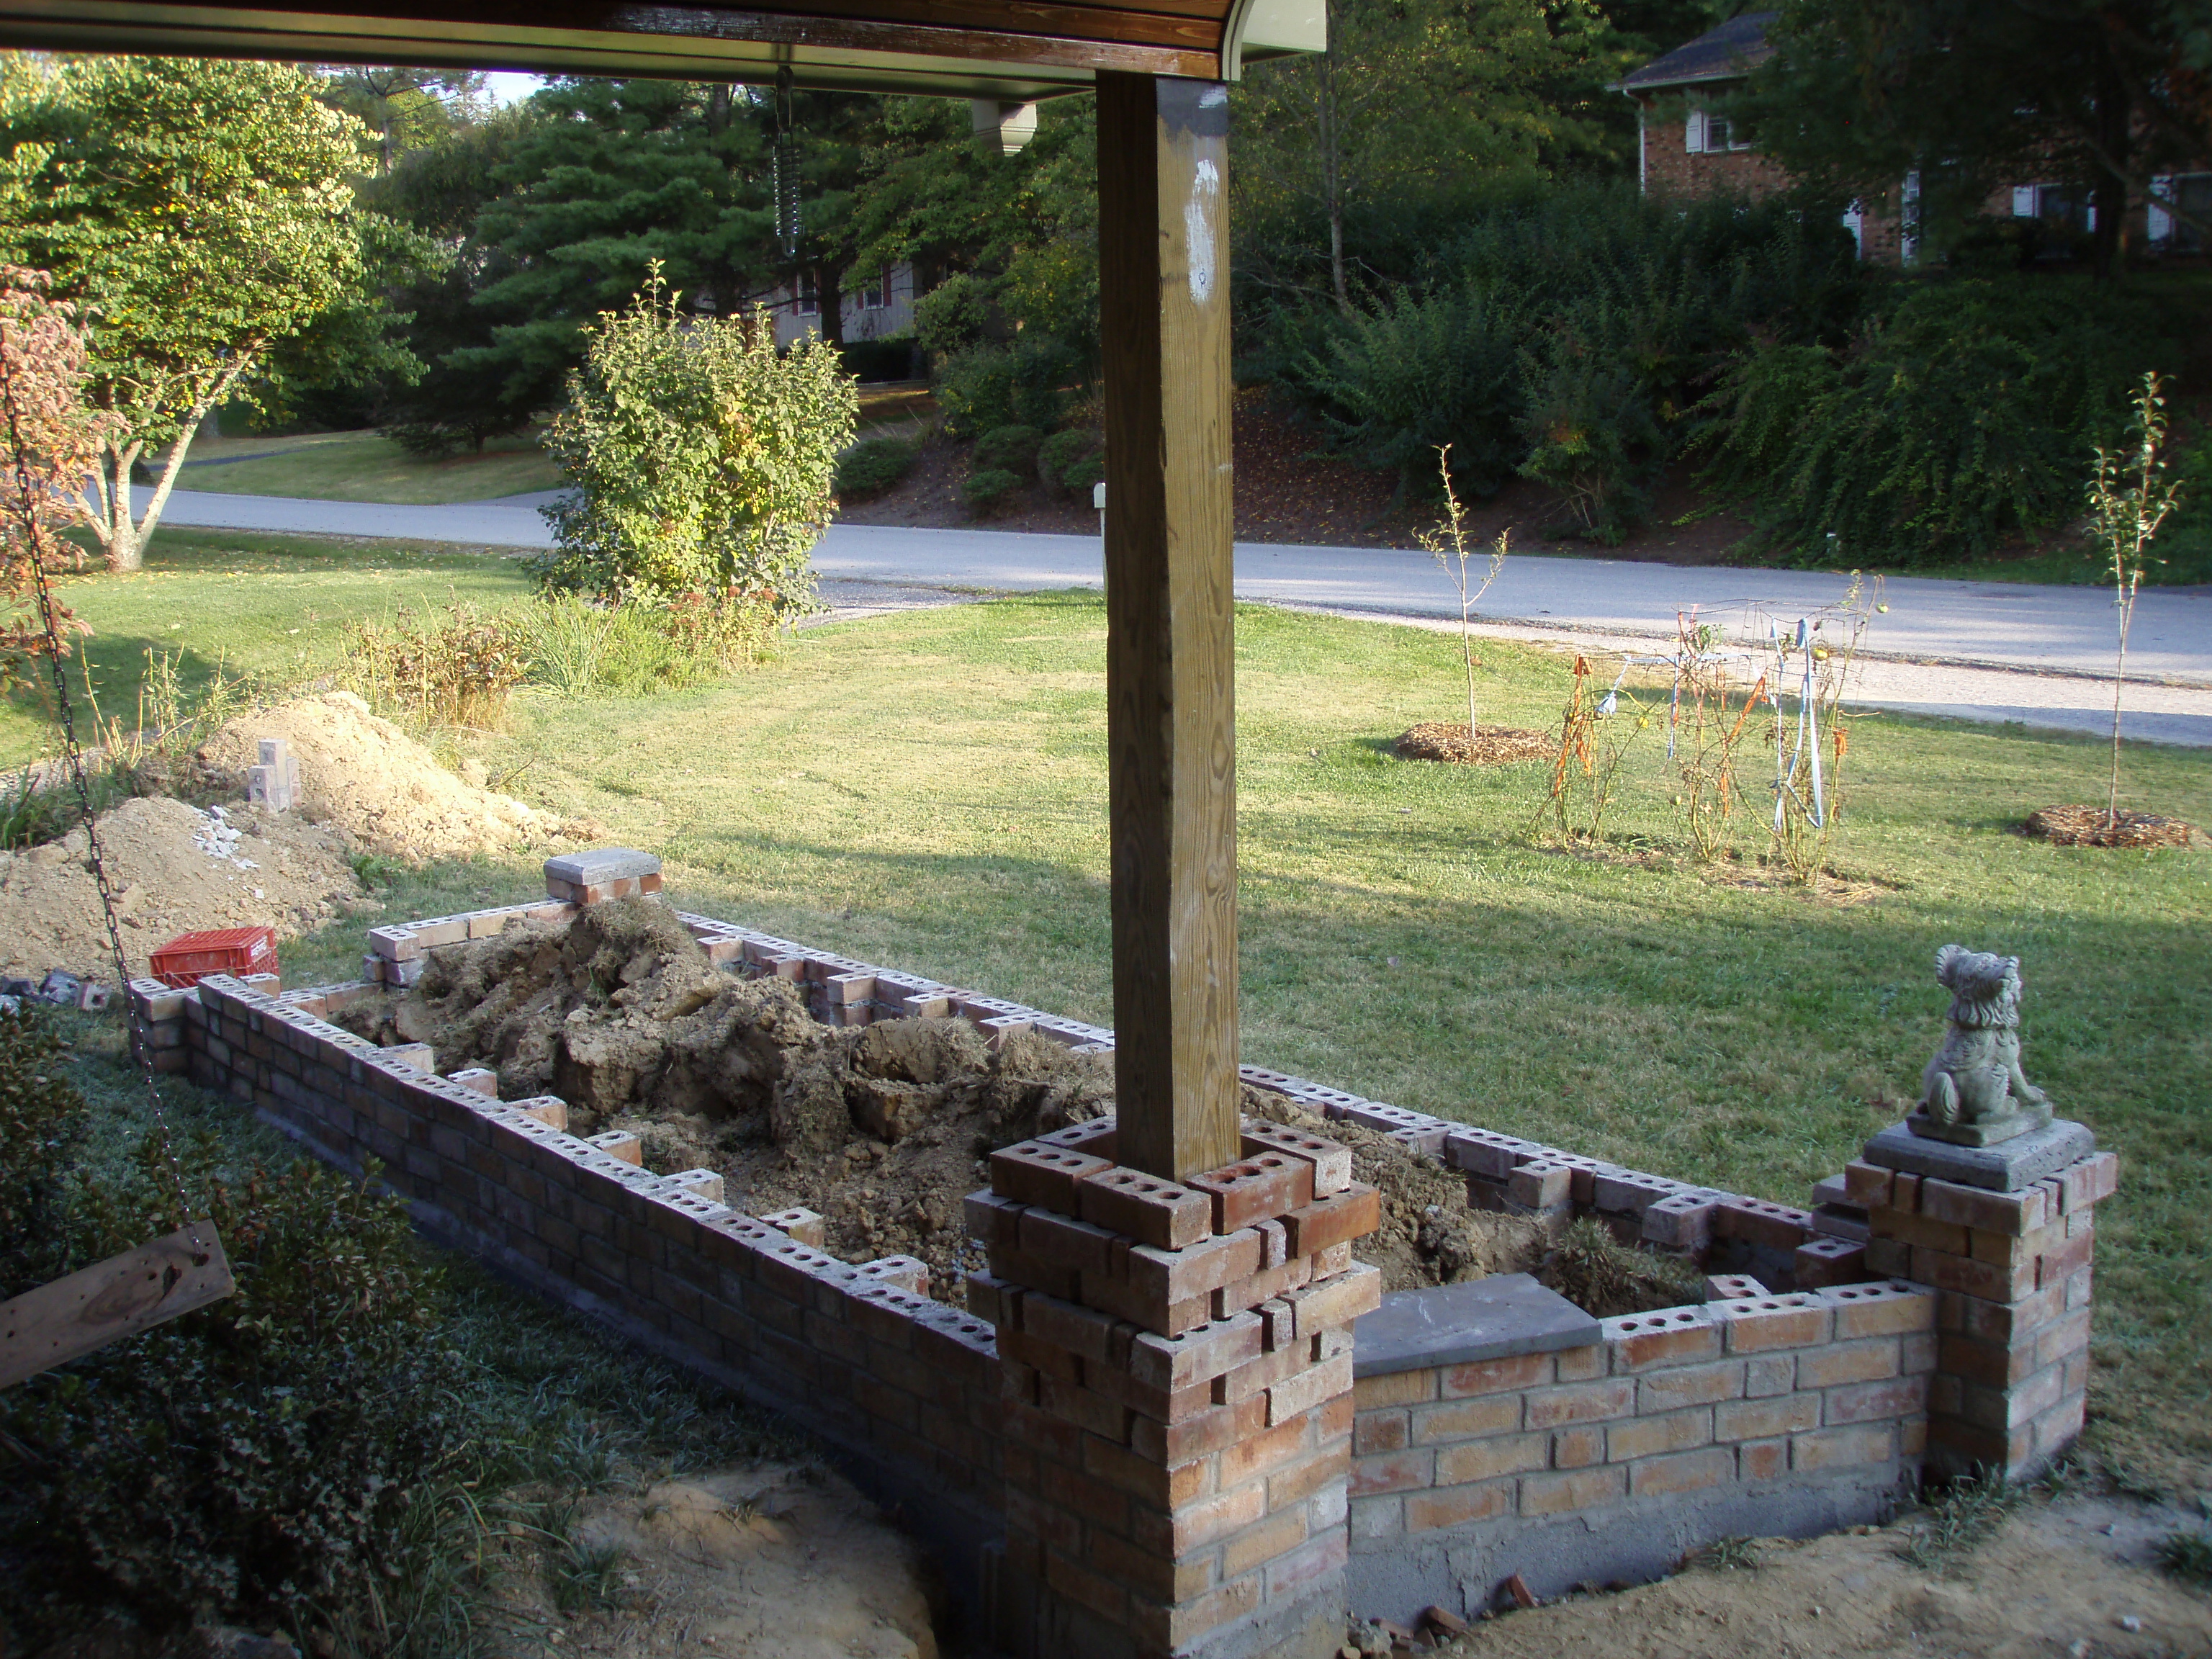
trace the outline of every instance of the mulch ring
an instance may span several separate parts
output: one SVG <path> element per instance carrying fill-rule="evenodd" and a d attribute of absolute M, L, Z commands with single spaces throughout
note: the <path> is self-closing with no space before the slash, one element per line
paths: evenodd
<path fill-rule="evenodd" d="M 1412 727 L 1395 741 L 1395 752 L 1401 758 L 1493 765 L 1554 758 L 1558 747 L 1557 738 L 1550 733 L 1529 729 L 1486 726 L 1467 728 L 1455 723 L 1427 722 Z"/>
<path fill-rule="evenodd" d="M 2135 848 L 2181 848 L 2190 846 L 2196 831 L 2185 821 L 2150 813 L 2125 811 L 2112 815 L 2105 809 L 2086 805 L 2049 805 L 2029 814 L 2024 833 L 2060 845 Z"/>

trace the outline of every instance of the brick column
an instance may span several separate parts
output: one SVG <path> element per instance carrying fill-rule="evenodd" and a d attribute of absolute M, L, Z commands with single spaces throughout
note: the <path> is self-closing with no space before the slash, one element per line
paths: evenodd
<path fill-rule="evenodd" d="M 2083 1423 L 2091 1322 L 2094 1206 L 2116 1191 L 2118 1161 L 2112 1152 L 2088 1152 L 2047 1174 L 2007 1187 L 1993 1148 L 1979 1154 L 1890 1130 L 1877 1137 L 1844 1172 L 1849 1201 L 1866 1206 L 1870 1232 L 1865 1261 L 1870 1271 L 1934 1286 L 1939 1291 L 1937 1365 L 1929 1395 L 1929 1466 L 1946 1476 L 1996 1468 L 2009 1479 L 2028 1478 L 2052 1462 L 2077 1437 Z M 2079 1126 L 2061 1124 L 2086 1146 L 2094 1146 Z"/>
<path fill-rule="evenodd" d="M 990 1271 L 969 1279 L 969 1308 L 996 1325 L 1004 1378 L 1006 1545 L 1000 1590 L 1000 1641 L 1020 1655 L 1084 1659 L 1332 1656 L 1344 1638 L 1346 1493 L 1352 1413 L 1352 1322 L 1380 1304 L 1380 1273 L 1351 1259 L 1351 1243 L 1380 1219 L 1376 1192 L 1352 1181 L 1349 1150 L 1322 1138 L 1255 1121 L 1244 1125 L 1244 1162 L 1178 1185 L 1115 1164 L 1111 1119 L 994 1153 L 992 1189 L 969 1199 L 969 1231 L 988 1248 Z"/>

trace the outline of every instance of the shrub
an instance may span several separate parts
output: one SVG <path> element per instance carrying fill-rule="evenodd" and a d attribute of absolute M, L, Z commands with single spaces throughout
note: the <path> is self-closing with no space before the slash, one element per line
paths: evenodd
<path fill-rule="evenodd" d="M 781 354 L 764 317 L 702 318 L 681 312 L 654 266 L 647 287 L 625 312 L 605 313 L 588 331 L 584 365 L 569 375 L 568 404 L 551 422 L 547 446 L 576 491 L 544 510 L 556 545 L 537 566 L 544 586 L 615 600 L 661 600 L 691 592 L 722 595 L 766 606 L 779 618 L 805 610 L 812 599 L 810 555 L 833 512 L 836 457 L 853 440 L 858 401 L 835 349 L 815 337 Z"/>
<path fill-rule="evenodd" d="M 985 469 L 973 472 L 963 483 L 962 491 L 971 514 L 978 517 L 988 516 L 1002 507 L 1021 488 L 1023 481 L 1018 474 L 1001 469 Z"/>
<path fill-rule="evenodd" d="M 1085 427 L 1059 432 L 1043 440 L 1038 447 L 1036 465 L 1041 481 L 1049 486 L 1087 494 L 1092 484 L 1103 477 L 1103 438 L 1101 433 Z"/>
<path fill-rule="evenodd" d="M 1761 345 L 1732 366 L 1702 410 L 1711 416 L 1711 483 L 1745 497 L 1763 527 L 1784 553 L 1818 562 L 1928 563 L 1986 554 L 2014 533 L 2069 519 L 2081 510 L 2081 453 L 2115 436 L 2124 423 L 2128 388 L 2160 353 L 2156 318 L 2140 304 L 2040 277 L 1953 279 L 1914 288 L 1844 352 L 1815 343 Z"/>
<path fill-rule="evenodd" d="M 56 1176 L 84 1133 L 87 1109 L 82 1095 L 63 1077 L 64 1053 L 49 1024 L 33 1012 L 0 1010 L 0 1301 L 13 1297 L 56 1275 L 59 1264 L 63 1198 Z"/>
<path fill-rule="evenodd" d="M 378 1598 L 406 1547 L 401 1525 L 423 1484 L 467 1478 L 475 1425 L 459 1401 L 461 1362 L 441 1343 L 425 1341 L 439 1280 L 414 1249 L 402 1205 L 305 1162 L 278 1176 L 254 1168 L 235 1184 L 219 1176 L 204 1144 L 181 1148 L 186 1180 L 223 1239 L 238 1285 L 232 1297 L 116 1344 L 0 1394 L 0 1431 L 15 1461 L 0 1490 L 0 1609 L 27 1633 L 55 1633 L 85 1607 L 123 1611 L 160 1629 L 200 1617 L 306 1625 Z M 179 1226 L 166 1160 L 149 1144 L 119 1179 L 71 1178 L 61 1153 L 85 1103 L 60 1074 L 52 1036 L 22 1018 L 0 1015 L 0 1115 L 28 1139 L 0 1149 L 10 1226 L 33 1214 L 56 1258 L 39 1264 L 40 1276 L 114 1255 Z M 21 1193 L 41 1185 L 26 1212 Z M 0 1257 L 21 1271 L 12 1247 Z"/>
<path fill-rule="evenodd" d="M 991 321 L 992 311 L 988 283 L 970 273 L 953 272 L 914 301 L 916 337 L 922 348 L 940 359 L 968 350 L 981 342 Z"/>
<path fill-rule="evenodd" d="M 919 452 L 914 442 L 896 437 L 882 436 L 864 440 L 844 453 L 838 459 L 836 478 L 836 493 L 842 500 L 862 500 L 888 491 L 904 478 L 912 467 Z"/>
<path fill-rule="evenodd" d="M 411 724 L 493 729 L 503 721 L 510 693 L 528 675 L 527 642 L 511 614 L 488 613 L 463 600 L 440 617 L 426 604 L 416 622 L 402 616 L 389 623 L 361 623 L 347 629 L 347 676 L 371 705 Z"/>
<path fill-rule="evenodd" d="M 1079 378 L 1080 359 L 1075 349 L 1049 338 L 1036 338 L 1011 346 L 979 345 L 945 360 L 939 368 L 934 389 L 946 433 L 956 439 L 973 440 L 997 428 L 1020 424 L 1044 429 L 1055 426 L 1068 399 L 1066 389 Z"/>
<path fill-rule="evenodd" d="M 858 382 L 865 384 L 908 380 L 913 374 L 917 341 L 911 333 L 874 338 L 842 341 L 837 347 L 844 369 Z"/>
<path fill-rule="evenodd" d="M 977 441 L 974 453 L 975 465 L 981 470 L 1001 470 L 1028 473 L 1035 469 L 1044 434 L 1036 428 L 1024 425 L 1010 425 L 990 429 Z"/>

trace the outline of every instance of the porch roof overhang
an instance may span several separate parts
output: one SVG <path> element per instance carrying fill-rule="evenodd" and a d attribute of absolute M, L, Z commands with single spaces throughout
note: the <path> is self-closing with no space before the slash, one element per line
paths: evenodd
<path fill-rule="evenodd" d="M 770 10 L 699 4 L 621 3 L 621 0 L 362 0 L 362 3 L 197 5 L 173 0 L 0 0 L 0 46 L 33 49 L 505 69 L 543 73 L 768 82 L 787 65 L 799 86 L 830 90 L 928 94 L 1024 101 L 1089 89 L 1102 70 L 1210 80 L 1237 79 L 1243 62 L 1326 46 L 1325 0 L 1146 0 L 1142 6 L 1071 0 L 812 0 Z"/>

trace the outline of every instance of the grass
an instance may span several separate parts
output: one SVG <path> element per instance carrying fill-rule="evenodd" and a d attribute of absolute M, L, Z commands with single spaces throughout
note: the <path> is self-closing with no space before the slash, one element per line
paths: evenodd
<path fill-rule="evenodd" d="M 436 504 L 478 501 L 556 488 L 562 479 L 532 432 L 490 440 L 481 455 L 466 452 L 436 461 L 421 459 L 372 430 L 266 439 L 248 437 L 196 442 L 177 478 L 179 489 L 382 503 Z"/>
<path fill-rule="evenodd" d="M 1241 983 L 1244 1057 L 1375 1097 L 1676 1176 L 1796 1203 L 1900 1111 L 1942 1029 L 1933 954 L 1951 939 L 2023 957 L 2027 1073 L 2123 1156 L 2122 1190 L 2100 1218 L 2097 1431 L 2136 1462 L 2212 1454 L 2212 1125 L 2202 1090 L 2212 1063 L 2212 859 L 2052 848 L 2015 833 L 2032 806 L 2103 796 L 2100 741 L 1890 716 L 1856 725 L 1841 864 L 1852 903 L 1703 872 L 1685 860 L 1656 730 L 1632 751 L 1603 856 L 1532 846 L 1544 768 L 1443 768 L 1391 758 L 1390 738 L 1464 698 L 1455 640 L 1420 630 L 1244 607 L 1238 620 Z M 678 902 L 815 945 L 1110 1024 L 1102 602 L 1074 594 L 1032 596 L 813 629 L 787 642 L 768 671 L 648 700 L 519 699 L 507 732 L 471 742 L 534 804 L 605 824 L 610 840 L 660 851 Z M 295 552 L 77 592 L 93 622 L 149 595 L 226 631 L 229 604 L 274 609 L 279 581 L 335 608 L 434 581 L 517 582 L 501 562 L 338 559 L 319 589 Z M 390 870 L 387 915 L 428 914 L 527 897 L 538 888 L 531 860 Z M 1486 721 L 1550 726 L 1566 695 L 1565 659 L 1534 647 L 1486 643 L 1480 691 Z M 2212 757 L 2131 744 L 2123 780 L 2126 803 L 2212 823 Z M 361 950 L 359 920 L 285 947 L 289 975 L 349 977 Z M 269 616 L 254 648 L 280 655 L 292 637 Z"/>

